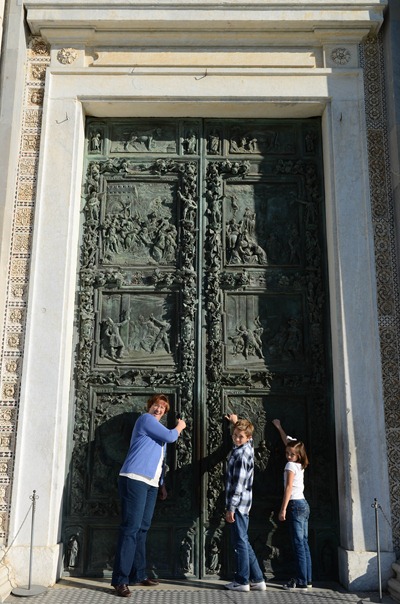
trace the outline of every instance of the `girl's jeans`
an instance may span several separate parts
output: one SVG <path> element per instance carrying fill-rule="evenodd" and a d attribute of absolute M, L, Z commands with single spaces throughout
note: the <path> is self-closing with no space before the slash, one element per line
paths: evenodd
<path fill-rule="evenodd" d="M 295 556 L 297 577 L 296 580 L 297 584 L 305 585 L 312 582 L 312 566 L 310 552 L 308 542 L 308 522 L 310 514 L 310 510 L 308 502 L 304 499 L 300 500 L 290 500 L 287 509 L 287 518 L 289 525 L 290 532 L 293 550 Z"/>
<path fill-rule="evenodd" d="M 235 511 L 235 522 L 230 524 L 231 530 L 231 538 L 235 553 L 236 572 L 235 573 L 235 582 L 241 584 L 246 585 L 250 583 L 257 583 L 264 580 L 263 575 L 253 549 L 248 540 L 248 535 L 249 515 Z"/>

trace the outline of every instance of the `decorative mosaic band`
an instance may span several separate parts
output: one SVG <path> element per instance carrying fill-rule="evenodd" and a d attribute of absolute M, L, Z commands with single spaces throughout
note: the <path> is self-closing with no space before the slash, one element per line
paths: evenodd
<path fill-rule="evenodd" d="M 387 120 L 383 41 L 380 34 L 379 37 L 369 37 L 361 48 L 361 64 L 364 69 L 365 107 L 366 111 L 372 219 L 374 231 L 375 254 L 382 367 L 385 411 L 386 437 L 388 459 L 391 503 L 391 524 L 393 533 L 394 547 L 398 557 L 400 553 L 400 478 L 397 466 L 397 452 L 400 435 L 400 353 L 400 320 L 399 287 L 396 265 L 395 232 L 395 222 L 390 168 L 389 143 Z M 389 510 L 382 510 L 385 514 L 383 522 L 389 521 Z"/>
<path fill-rule="evenodd" d="M 11 488 L 13 472 L 21 377 L 24 343 L 31 246 L 41 129 L 42 109 L 46 69 L 50 60 L 49 49 L 41 39 L 33 38 L 28 45 L 20 149 L 12 222 L 12 230 L 7 283 L 6 310 L 4 318 L 4 337 L 1 343 L 0 408 L 0 539 L 7 537 L 7 532 L 11 501 Z"/>

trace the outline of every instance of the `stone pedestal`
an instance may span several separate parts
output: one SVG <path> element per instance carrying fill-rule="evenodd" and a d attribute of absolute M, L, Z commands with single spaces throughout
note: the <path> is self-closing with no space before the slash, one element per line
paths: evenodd
<path fill-rule="evenodd" d="M 394 573 L 394 577 L 389 578 L 388 583 L 388 590 L 391 596 L 395 601 L 400 602 L 400 565 L 398 561 L 392 564 L 392 569 Z"/>

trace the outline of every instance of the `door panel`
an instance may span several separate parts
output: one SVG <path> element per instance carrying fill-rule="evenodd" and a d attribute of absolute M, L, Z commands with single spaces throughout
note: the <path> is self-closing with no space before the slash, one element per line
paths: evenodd
<path fill-rule="evenodd" d="M 118 524 L 117 474 L 125 456 L 133 424 L 154 391 L 166 392 L 173 403 L 166 423 L 173 427 L 178 413 L 184 413 L 188 428 L 168 453 L 168 500 L 157 505 L 148 543 L 149 566 L 161 577 L 232 575 L 232 560 L 228 533 L 224 525 L 224 465 L 231 441 L 225 414 L 233 411 L 254 421 L 256 466 L 250 535 L 261 564 L 268 577 L 288 577 L 291 561 L 287 528 L 276 520 L 282 493 L 284 450 L 271 420 L 279 416 L 288 432 L 306 440 L 312 463 L 307 473 L 307 494 L 312 510 L 310 537 L 316 577 L 336 579 L 337 534 L 334 442 L 330 374 L 330 352 L 325 261 L 323 183 L 319 120 L 88 120 L 76 334 L 75 409 L 63 532 L 66 545 L 65 572 L 78 575 L 110 574 Z"/>

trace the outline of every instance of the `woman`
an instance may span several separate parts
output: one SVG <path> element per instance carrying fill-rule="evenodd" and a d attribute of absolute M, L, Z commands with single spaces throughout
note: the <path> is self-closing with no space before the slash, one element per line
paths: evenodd
<path fill-rule="evenodd" d="M 163 478 L 163 467 L 165 456 L 166 444 L 175 442 L 186 425 L 183 419 L 179 419 L 175 428 L 170 431 L 158 422 L 170 408 L 168 398 L 162 394 L 156 394 L 147 401 L 147 413 L 140 416 L 136 422 L 132 433 L 129 451 L 120 472 L 118 485 L 121 504 L 121 522 L 112 578 L 112 583 L 119 597 L 130 597 L 131 593 L 128 586 L 130 582 L 140 583 L 147 586 L 156 585 L 157 581 L 147 578 L 146 573 L 146 537 L 150 527 L 159 487 L 161 500 L 166 498 L 166 491 Z"/>

